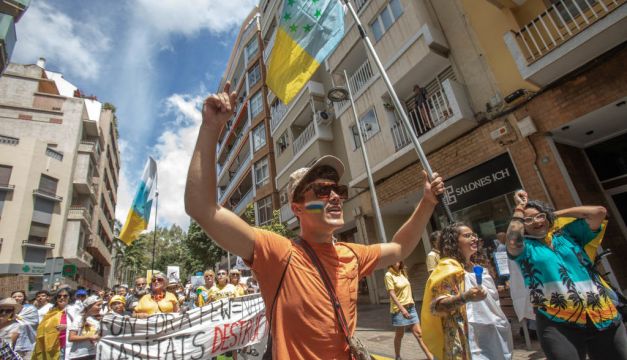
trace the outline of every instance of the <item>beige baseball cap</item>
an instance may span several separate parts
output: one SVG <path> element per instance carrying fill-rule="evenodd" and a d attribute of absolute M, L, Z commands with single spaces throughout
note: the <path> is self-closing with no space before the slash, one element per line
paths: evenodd
<path fill-rule="evenodd" d="M 345 170 L 345 168 L 341 160 L 334 156 L 330 155 L 325 155 L 312 164 L 310 167 L 301 168 L 293 172 L 290 176 L 288 181 L 287 190 L 289 203 L 292 203 L 294 197 L 294 193 L 297 188 L 301 183 L 307 176 L 313 170 L 322 166 L 328 166 L 336 170 L 340 179 L 342 177 Z"/>

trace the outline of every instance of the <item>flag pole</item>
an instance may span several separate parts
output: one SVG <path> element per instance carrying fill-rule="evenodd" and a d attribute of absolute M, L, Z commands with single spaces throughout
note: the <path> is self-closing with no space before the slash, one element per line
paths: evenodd
<path fill-rule="evenodd" d="M 159 195 L 158 184 L 158 171 L 156 171 L 155 176 L 155 185 L 156 189 L 155 194 L 155 219 L 153 235 L 152 261 L 151 262 L 151 280 L 154 276 L 154 266 L 155 260 L 156 238 L 157 232 L 158 210 L 158 199 Z"/>
<path fill-rule="evenodd" d="M 417 153 L 421 163 L 428 175 L 429 179 L 434 179 L 433 171 L 423 150 L 416 135 L 413 130 L 409 119 L 402 104 L 399 99 L 387 74 L 377 54 L 375 49 L 362 25 L 360 20 L 351 3 L 350 0 L 342 0 L 348 8 L 354 20 L 361 37 L 368 51 L 373 58 L 376 64 L 381 76 L 384 81 L 393 102 L 401 117 L 402 122 L 409 135 Z M 450 208 L 443 201 L 443 196 L 439 196 L 439 200 L 443 207 L 450 222 L 453 222 L 453 217 Z"/>

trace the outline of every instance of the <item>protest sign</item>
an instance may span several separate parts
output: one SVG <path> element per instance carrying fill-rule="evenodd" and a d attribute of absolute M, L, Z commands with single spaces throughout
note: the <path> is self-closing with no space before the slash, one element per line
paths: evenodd
<path fill-rule="evenodd" d="M 498 275 L 501 276 L 505 276 L 510 274 L 509 270 L 507 253 L 504 251 L 500 251 L 502 252 L 496 252 L 494 253 L 494 257 L 497 269 Z"/>
<path fill-rule="evenodd" d="M 263 354 L 261 343 L 265 343 L 267 336 L 267 330 L 264 304 L 259 294 L 239 298 L 223 299 L 189 311 L 183 314 L 157 314 L 145 319 L 139 319 L 126 316 L 106 315 L 101 322 L 102 336 L 98 346 L 98 360 L 127 359 L 209 359 L 225 352 L 256 344 L 257 353 Z M 252 359 L 249 353 L 243 354 L 245 358 Z"/>
<path fill-rule="evenodd" d="M 180 267 L 178 266 L 167 266 L 167 273 L 168 281 L 171 283 L 178 283 L 180 280 Z"/>

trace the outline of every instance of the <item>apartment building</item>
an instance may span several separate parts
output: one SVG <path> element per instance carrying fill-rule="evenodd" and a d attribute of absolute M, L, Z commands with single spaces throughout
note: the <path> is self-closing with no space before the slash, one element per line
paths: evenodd
<path fill-rule="evenodd" d="M 219 86 L 221 90 L 227 81 L 231 81 L 231 89 L 237 92 L 238 101 L 236 110 L 220 135 L 217 147 L 218 202 L 241 216 L 249 204 L 254 204 L 256 225 L 263 225 L 271 222 L 273 210 L 278 207 L 278 198 L 273 179 L 276 175 L 273 145 L 270 139 L 270 121 L 266 100 L 268 91 L 265 85 L 265 68 L 263 54 L 263 46 L 260 35 L 258 11 L 255 7 L 244 21 L 234 45 L 226 69 Z"/>
<path fill-rule="evenodd" d="M 625 206 L 627 173 L 625 169 L 625 121 L 626 73 L 619 66 L 625 63 L 625 1 L 597 1 L 573 0 L 550 1 L 470 0 L 437 1 L 423 0 L 357 0 L 352 2 L 410 119 L 412 129 L 420 141 L 433 169 L 443 175 L 447 183 L 447 202 L 457 220 L 467 222 L 489 244 L 507 225 L 513 209 L 512 194 L 517 189 L 524 188 L 533 196 L 561 208 L 582 204 L 603 204 L 611 211 L 605 243 L 617 253 L 626 250 Z M 374 177 L 387 238 L 391 238 L 413 210 L 421 196 L 422 168 L 408 134 L 372 59 L 361 40 L 351 17 L 347 15 L 345 38 L 298 96 L 287 107 L 270 94 L 271 132 L 276 151 L 277 188 L 281 195 L 281 218 L 293 227 L 299 226 L 289 208 L 284 194 L 288 173 L 326 153 L 341 157 L 348 166 L 344 181 L 352 187 L 351 197 L 345 204 L 346 226 L 337 233 L 342 240 L 369 244 L 379 242 L 365 168 L 350 103 L 329 103 L 325 95 L 334 85 L 346 85 L 342 73 L 347 72 Z M 415 298 L 421 298 L 427 275 L 424 259 L 430 249 L 427 232 L 442 228 L 447 222 L 444 212 L 438 209 L 419 245 L 407 259 Z M 269 0 L 260 2 L 262 36 L 269 56 L 280 15 L 281 1 Z M 363 301 L 387 301 L 382 271 L 378 271 L 359 286 Z M 627 286 L 625 265 L 610 258 L 617 284 Z"/>
<path fill-rule="evenodd" d="M 8 65 L 17 40 L 15 25 L 20 19 L 30 4 L 30 0 L 1 0 L 0 3 L 0 74 L 4 71 Z"/>
<path fill-rule="evenodd" d="M 0 292 L 3 296 L 17 289 L 32 291 L 52 287 L 57 282 L 99 288 L 106 286 L 110 270 L 113 238 L 113 225 L 119 176 L 120 159 L 115 126 L 115 114 L 93 97 L 86 97 L 59 73 L 45 70 L 45 61 L 41 59 L 36 65 L 10 64 L 0 80 Z"/>

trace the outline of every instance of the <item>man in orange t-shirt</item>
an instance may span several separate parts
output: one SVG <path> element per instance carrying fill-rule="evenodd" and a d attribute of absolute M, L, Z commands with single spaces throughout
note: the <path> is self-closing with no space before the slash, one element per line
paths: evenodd
<path fill-rule="evenodd" d="M 348 345 L 336 318 L 328 293 L 320 274 L 303 248 L 286 238 L 268 231 L 253 228 L 235 214 L 216 203 L 216 146 L 220 132 L 232 114 L 236 99 L 235 92 L 229 94 L 231 84 L 227 83 L 223 93 L 208 96 L 203 105 L 202 122 L 188 173 L 185 197 L 186 211 L 216 243 L 226 250 L 243 258 L 256 274 L 269 317 L 272 321 L 273 359 L 348 359 Z M 402 260 L 415 249 L 437 202 L 437 195 L 443 193 L 444 187 L 441 178 L 436 175 L 430 183 L 425 177 L 424 196 L 408 220 L 397 232 L 390 243 L 365 245 L 336 242 L 333 233 L 344 225 L 343 214 L 343 202 L 348 196 L 348 188 L 338 183 L 344 172 L 344 165 L 334 156 L 323 156 L 310 167 L 297 170 L 290 175 L 287 189 L 291 208 L 300 222 L 300 239 L 310 245 L 329 276 L 347 321 L 350 335 L 354 332 L 356 321 L 356 298 L 359 279 L 370 274 L 375 270 Z M 285 270 L 285 275 L 279 289 L 279 282 Z M 276 296 L 276 305 L 271 309 Z"/>

